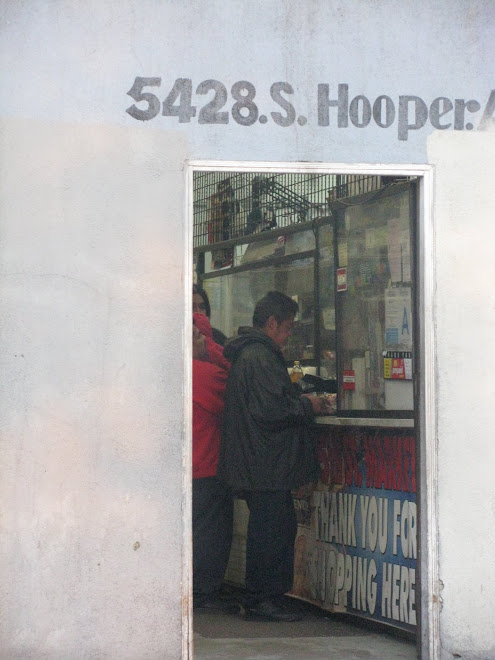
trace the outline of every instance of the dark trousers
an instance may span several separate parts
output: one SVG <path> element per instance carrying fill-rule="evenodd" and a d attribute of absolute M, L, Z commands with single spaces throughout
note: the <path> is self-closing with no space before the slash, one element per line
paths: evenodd
<path fill-rule="evenodd" d="M 293 585 L 294 569 L 294 546 L 297 530 L 297 523 L 291 491 L 243 491 L 249 510 L 246 552 L 246 588 L 247 594 L 246 605 L 253 604 L 267 597 L 279 596 L 291 590 Z"/>
<path fill-rule="evenodd" d="M 215 477 L 193 479 L 193 588 L 195 604 L 217 594 L 222 583 L 229 558 L 232 539 L 233 525 L 233 499 L 230 489 Z"/>

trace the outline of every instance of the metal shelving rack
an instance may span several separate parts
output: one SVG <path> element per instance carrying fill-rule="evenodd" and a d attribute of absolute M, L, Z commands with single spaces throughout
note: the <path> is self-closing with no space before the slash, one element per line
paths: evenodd
<path fill-rule="evenodd" d="M 291 226 L 327 215 L 331 204 L 337 200 L 377 190 L 385 184 L 384 177 L 351 175 L 284 173 L 277 174 L 258 172 L 241 173 L 209 172 L 195 172 L 193 181 L 194 197 L 193 211 L 194 245 L 196 251 L 225 242 L 252 236 L 259 233 Z"/>

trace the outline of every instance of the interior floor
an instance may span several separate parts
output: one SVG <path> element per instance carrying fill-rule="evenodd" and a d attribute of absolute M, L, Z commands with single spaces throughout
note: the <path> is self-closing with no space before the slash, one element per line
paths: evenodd
<path fill-rule="evenodd" d="M 359 621 L 342 615 L 332 615 L 308 604 L 292 600 L 291 606 L 300 610 L 303 615 L 303 620 L 289 623 L 252 620 L 246 620 L 239 615 L 195 612 L 193 621 L 194 635 L 194 660 L 303 660 L 414 660 L 417 656 L 415 643 L 411 635 L 376 625 L 365 625 Z"/>

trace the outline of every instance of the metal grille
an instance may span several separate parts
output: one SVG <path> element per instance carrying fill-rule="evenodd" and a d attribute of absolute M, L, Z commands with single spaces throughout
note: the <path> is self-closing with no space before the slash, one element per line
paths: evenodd
<path fill-rule="evenodd" d="M 288 226 L 327 215 L 329 211 L 329 204 L 335 200 L 376 190 L 383 185 L 381 176 L 287 173 L 278 174 L 257 172 L 242 173 L 208 172 L 193 172 L 193 197 L 194 247 L 210 246 L 228 240 L 235 239 L 276 228 Z"/>

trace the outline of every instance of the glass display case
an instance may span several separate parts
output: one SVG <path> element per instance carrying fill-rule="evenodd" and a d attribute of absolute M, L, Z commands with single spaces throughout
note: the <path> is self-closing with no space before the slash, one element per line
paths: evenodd
<path fill-rule="evenodd" d="M 203 285 L 210 299 L 212 323 L 230 337 L 237 334 L 239 327 L 251 325 L 255 303 L 269 290 L 278 290 L 292 297 L 299 304 L 299 312 L 294 324 L 293 332 L 285 351 L 285 356 L 288 361 L 299 359 L 315 361 L 314 349 L 315 341 L 315 275 L 314 271 L 315 233 L 310 229 L 274 236 L 270 235 L 264 240 L 237 245 L 233 250 L 232 265 L 219 271 L 210 265 L 214 264 L 212 251 L 205 254 L 205 274 L 203 280 Z"/>
<path fill-rule="evenodd" d="M 340 177 L 334 177 L 340 185 L 327 191 L 327 204 L 321 204 L 322 190 L 316 191 L 316 185 L 329 185 L 333 180 L 317 174 L 314 182 L 306 174 L 299 182 L 295 174 L 290 178 L 291 190 L 301 210 L 305 191 L 318 192 L 318 204 L 308 203 L 291 224 L 280 226 L 281 209 L 272 203 L 270 217 L 275 219 L 272 227 L 249 233 L 237 226 L 238 238 L 213 245 L 206 245 L 197 250 L 198 278 L 210 298 L 212 325 L 230 337 L 237 335 L 241 326 L 251 326 L 253 310 L 257 301 L 270 290 L 279 290 L 297 301 L 299 308 L 292 335 L 284 351 L 288 367 L 297 359 L 306 372 L 336 383 L 338 413 L 352 416 L 384 416 L 393 411 L 412 416 L 414 408 L 413 384 L 414 274 L 413 245 L 416 208 L 415 181 L 377 181 L 374 190 L 363 192 L 364 184 L 359 184 L 359 194 L 343 196 L 347 190 Z M 235 177 L 229 177 L 229 209 L 244 209 L 247 222 L 250 212 L 249 200 L 236 201 Z M 282 199 L 281 184 L 264 184 L 264 190 L 275 190 Z M 262 195 L 252 202 L 257 213 L 263 214 Z M 356 187 L 358 182 L 352 180 L 347 184 Z M 243 191 L 252 189 L 244 183 Z"/>
<path fill-rule="evenodd" d="M 409 185 L 386 190 L 378 199 L 355 203 L 335 210 L 336 234 L 337 294 L 337 334 L 339 385 L 339 406 L 341 410 L 413 410 L 413 291 L 412 222 L 415 206 L 413 188 Z"/>

